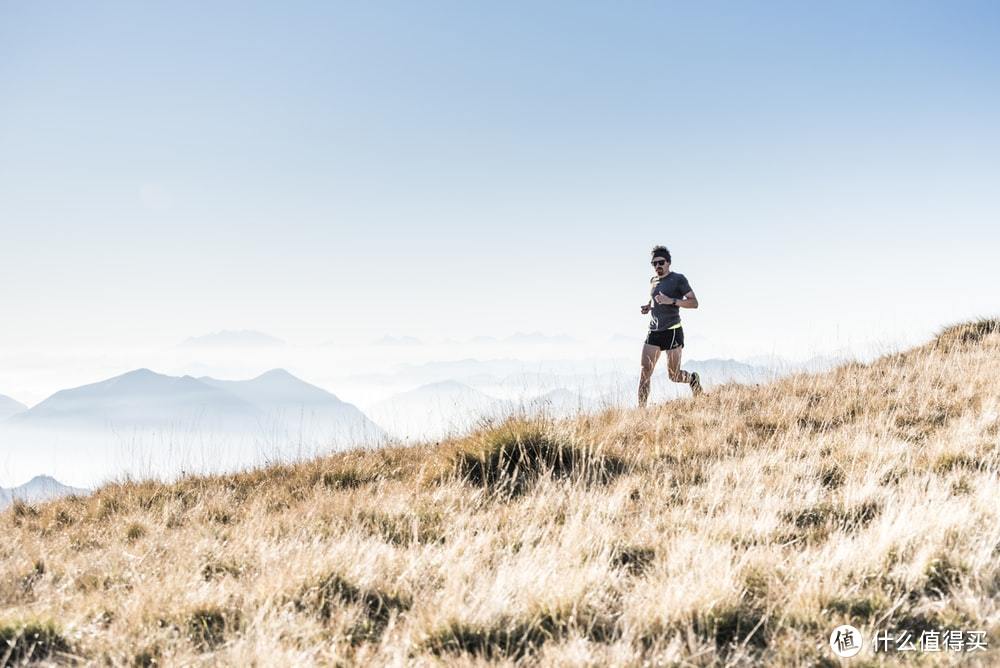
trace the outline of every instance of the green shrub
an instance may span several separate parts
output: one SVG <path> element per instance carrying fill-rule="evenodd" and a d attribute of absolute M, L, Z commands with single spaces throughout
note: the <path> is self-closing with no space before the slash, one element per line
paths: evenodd
<path fill-rule="evenodd" d="M 843 469 L 838 465 L 835 464 L 825 468 L 820 472 L 820 482 L 822 486 L 828 489 L 835 489 L 843 486 L 846 480 L 846 475 Z"/>
<path fill-rule="evenodd" d="M 294 599 L 294 607 L 300 611 L 309 611 L 325 621 L 331 618 L 338 607 L 354 605 L 361 609 L 362 619 L 352 626 L 348 632 L 350 642 L 355 645 L 365 642 L 378 641 L 393 616 L 409 609 L 411 605 L 409 600 L 374 589 L 368 590 L 359 588 L 340 575 L 334 573 L 303 587 Z"/>
<path fill-rule="evenodd" d="M 129 542 L 137 541 L 146 535 L 146 528 L 141 524 L 137 523 L 133 523 L 126 529 L 126 540 Z"/>
<path fill-rule="evenodd" d="M 65 653 L 70 651 L 69 643 L 51 622 L 29 622 L 0 625 L 0 658 L 4 659 L 3 667 L 44 661 L 59 653 Z"/>
<path fill-rule="evenodd" d="M 186 628 L 188 637 L 197 648 L 203 651 L 214 649 L 223 643 L 227 633 L 239 627 L 239 611 L 228 611 L 212 606 L 204 606 L 193 611 L 187 618 Z"/>
<path fill-rule="evenodd" d="M 936 340 L 937 345 L 950 348 L 952 344 L 973 344 L 978 343 L 989 336 L 1000 332 L 1000 319 L 994 318 L 982 318 L 978 320 L 948 327 L 939 333 Z"/>
<path fill-rule="evenodd" d="M 623 569 L 627 573 L 631 575 L 639 575 L 643 573 L 653 561 L 656 555 L 655 549 L 644 546 L 621 546 L 614 549 L 612 553 L 612 563 L 615 567 Z"/>
<path fill-rule="evenodd" d="M 747 600 L 734 605 L 712 610 L 695 618 L 693 626 L 697 634 L 713 642 L 723 654 L 736 645 L 744 644 L 759 649 L 769 645 L 771 628 L 768 623 L 769 617 L 757 601 Z"/>
<path fill-rule="evenodd" d="M 586 611 L 580 614 L 567 612 L 545 612 L 534 617 L 520 618 L 504 617 L 486 625 L 471 624 L 459 621 L 451 621 L 434 632 L 424 643 L 424 648 L 437 655 L 448 654 L 468 654 L 489 660 L 511 659 L 518 661 L 528 656 L 550 641 L 562 639 L 574 631 L 593 642 L 610 644 L 620 637 L 620 631 L 612 617 L 592 615 Z"/>
<path fill-rule="evenodd" d="M 930 561 L 925 571 L 925 578 L 924 593 L 935 598 L 942 598 L 956 588 L 960 583 L 967 569 L 961 564 L 955 562 L 947 557 L 939 557 Z"/>
<path fill-rule="evenodd" d="M 322 485 L 328 488 L 336 490 L 343 489 L 354 489 L 364 485 L 376 482 L 378 478 L 375 476 L 368 475 L 354 469 L 346 468 L 347 469 L 332 470 L 324 472 L 320 478 Z"/>
<path fill-rule="evenodd" d="M 587 452 L 551 435 L 535 423 L 515 419 L 481 435 L 477 448 L 461 452 L 455 458 L 454 467 L 458 475 L 469 483 L 496 492 L 514 495 L 524 492 L 539 476 L 547 474 L 555 478 L 579 477 L 590 482 L 605 482 L 624 472 L 626 468 L 624 461 L 617 457 Z"/>

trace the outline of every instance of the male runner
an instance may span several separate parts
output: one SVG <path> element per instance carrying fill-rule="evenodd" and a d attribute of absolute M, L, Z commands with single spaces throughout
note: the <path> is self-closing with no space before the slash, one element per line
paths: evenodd
<path fill-rule="evenodd" d="M 651 315 L 649 330 L 642 352 L 638 400 L 641 407 L 647 404 L 652 373 L 661 351 L 667 351 L 669 377 L 671 381 L 689 384 L 694 395 L 702 394 L 699 375 L 695 372 L 688 372 L 680 369 L 684 340 L 678 308 L 698 308 L 698 301 L 685 276 L 670 270 L 671 254 L 665 246 L 657 245 L 652 250 L 652 264 L 655 274 L 651 279 L 650 301 L 641 306 L 641 313 Z"/>

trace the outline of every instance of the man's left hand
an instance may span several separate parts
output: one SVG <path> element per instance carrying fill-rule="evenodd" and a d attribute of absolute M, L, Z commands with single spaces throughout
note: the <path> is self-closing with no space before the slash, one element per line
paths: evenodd
<path fill-rule="evenodd" d="M 655 302 L 659 304 L 675 304 L 676 300 L 660 293 L 657 293 L 654 298 Z"/>

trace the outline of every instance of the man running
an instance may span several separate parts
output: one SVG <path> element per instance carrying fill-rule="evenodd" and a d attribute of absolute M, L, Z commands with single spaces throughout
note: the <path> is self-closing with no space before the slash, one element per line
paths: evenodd
<path fill-rule="evenodd" d="M 685 276 L 670 270 L 671 254 L 665 246 L 657 245 L 652 250 L 652 264 L 655 274 L 650 280 L 650 300 L 641 307 L 641 313 L 651 315 L 649 333 L 643 346 L 638 397 L 640 408 L 646 405 L 650 389 L 650 380 L 661 350 L 667 351 L 669 379 L 674 382 L 689 384 L 694 395 L 702 394 L 699 375 L 695 372 L 688 372 L 680 369 L 684 339 L 679 312 L 680 308 L 698 308 L 698 301 Z"/>

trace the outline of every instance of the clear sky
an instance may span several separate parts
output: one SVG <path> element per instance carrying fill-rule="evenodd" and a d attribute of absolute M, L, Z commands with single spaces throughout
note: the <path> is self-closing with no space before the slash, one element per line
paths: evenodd
<path fill-rule="evenodd" d="M 165 344 L 219 329 L 251 328 L 302 343 L 402 335 L 442 338 L 539 330 L 591 337 L 643 333 L 651 245 L 665 242 L 702 301 L 702 309 L 686 315 L 687 330 L 715 356 L 791 351 L 816 353 L 863 341 L 919 337 L 948 322 L 996 312 L 999 281 L 992 263 L 1000 242 L 1000 8 L 997 2 L 503 2 L 0 2 L 0 348 L 46 347 L 64 354 L 85 341 L 114 345 Z"/>

